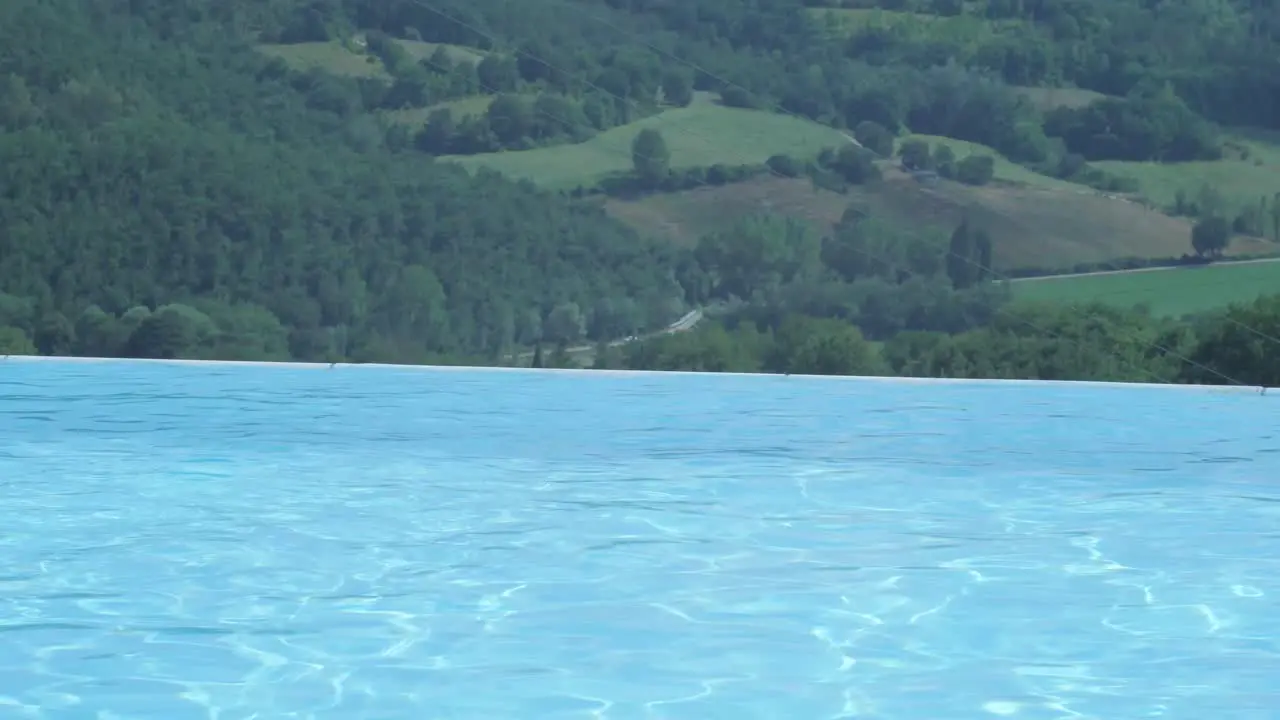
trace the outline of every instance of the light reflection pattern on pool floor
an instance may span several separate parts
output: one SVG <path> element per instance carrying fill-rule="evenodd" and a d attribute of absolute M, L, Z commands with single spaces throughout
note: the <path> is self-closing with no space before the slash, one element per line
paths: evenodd
<path fill-rule="evenodd" d="M 567 718 L 734 720 L 1057 718 L 1274 719 L 1280 711 L 1280 406 L 1268 396 L 1148 388 L 894 383 L 821 379 L 432 371 L 339 367 L 331 370 L 120 363 L 0 363 L 0 718 L 257 718 L 528 720 Z"/>

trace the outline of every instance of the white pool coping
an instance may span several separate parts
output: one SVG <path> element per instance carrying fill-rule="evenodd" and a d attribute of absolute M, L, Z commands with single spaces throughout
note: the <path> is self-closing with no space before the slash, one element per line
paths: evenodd
<path fill-rule="evenodd" d="M 439 372 L 483 372 L 580 374 L 596 377 L 644 378 L 678 376 L 782 378 L 836 382 L 864 382 L 894 384 L 933 384 L 983 386 L 1047 386 L 1117 388 L 1158 388 L 1168 390 L 1176 389 L 1225 394 L 1247 394 L 1280 397 L 1272 388 L 1257 386 L 1057 380 L 928 378 L 881 376 L 798 375 L 783 375 L 772 373 L 741 373 L 643 370 L 545 369 L 493 366 L 420 365 L 368 363 L 333 363 L 147 359 L 12 355 L 0 358 L 0 362 L 164 364 L 186 366 L 256 367 L 278 369 L 338 370 L 348 371 L 370 369 Z"/>

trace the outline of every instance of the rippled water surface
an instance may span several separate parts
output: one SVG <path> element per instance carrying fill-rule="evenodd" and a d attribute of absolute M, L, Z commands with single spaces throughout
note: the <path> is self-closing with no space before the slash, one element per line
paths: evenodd
<path fill-rule="evenodd" d="M 0 361 L 0 718 L 274 719 L 278 718 L 519 720 L 570 718 L 732 720 L 1058 718 L 1275 720 L 1280 704 L 1280 403 L 1267 396 L 1167 389 L 1005 384 L 914 384 L 806 378 L 247 367 Z"/>

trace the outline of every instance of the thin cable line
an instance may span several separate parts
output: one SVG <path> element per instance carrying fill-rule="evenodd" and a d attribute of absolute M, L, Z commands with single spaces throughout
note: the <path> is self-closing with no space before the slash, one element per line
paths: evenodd
<path fill-rule="evenodd" d="M 1134 335 L 1131 339 L 1215 376 L 1231 384 L 1246 387 L 1251 386 L 1227 374 L 1198 362 L 1156 342 L 1144 340 Z M 576 74 L 554 65 L 524 50 L 514 49 L 513 54 L 524 56 L 566 76 L 582 79 L 584 85 L 624 102 L 630 102 L 630 99 L 609 91 Z M 422 0 L 412 0 L 415 4 L 443 18 L 492 41 L 497 45 L 502 45 L 499 38 L 457 18 Z M 1040 333 L 1071 343 L 1061 334 L 1052 332 L 1033 323 L 1013 313 L 1005 307 L 996 308 L 997 313 L 1006 313 L 1015 319 Z M 1010 280 L 989 267 L 985 266 L 967 257 L 953 253 L 948 249 L 946 255 L 957 259 L 983 271 L 1000 280 Z M 1117 352 L 1113 352 L 1113 357 L 1148 375 L 1167 384 L 1175 384 L 1172 380 L 1128 360 Z M 892 263 L 885 258 L 861 249 L 855 250 L 877 261 Z M 674 132 L 679 132 L 706 140 L 706 137 L 684 128 L 677 128 Z M 765 164 L 766 169 L 773 175 L 782 179 L 791 179 Z M 1082 311 L 1082 316 L 1096 320 L 1100 316 Z M 1082 309 L 1072 303 L 1064 303 L 1068 308 L 1079 311 Z M 671 55 L 675 59 L 696 68 L 698 67 Z M 918 275 L 907 270 L 909 275 Z M 801 118 L 809 122 L 813 122 L 806 118 Z"/>

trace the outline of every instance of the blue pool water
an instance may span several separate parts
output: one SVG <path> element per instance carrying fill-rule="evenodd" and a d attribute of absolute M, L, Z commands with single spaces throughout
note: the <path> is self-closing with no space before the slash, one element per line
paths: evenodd
<path fill-rule="evenodd" d="M 0 361 L 0 718 L 507 720 L 574 718 L 716 720 L 1145 718 L 1275 720 L 1280 708 L 1280 405 L 1269 396 L 1175 389 L 1003 384 L 918 384 L 778 377 L 577 374 L 353 368 L 320 369 Z"/>

